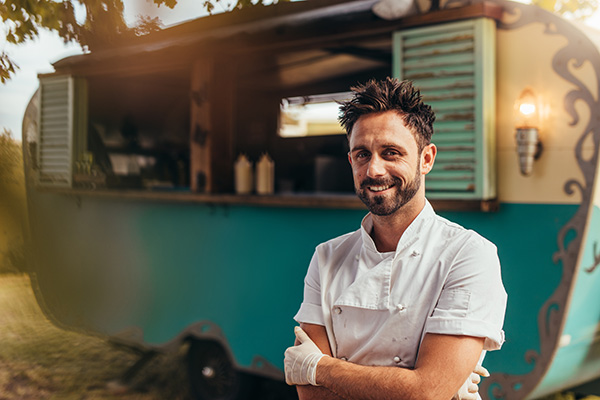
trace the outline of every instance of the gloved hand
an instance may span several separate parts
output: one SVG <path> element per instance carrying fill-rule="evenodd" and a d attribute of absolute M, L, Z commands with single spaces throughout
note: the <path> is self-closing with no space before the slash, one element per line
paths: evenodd
<path fill-rule="evenodd" d="M 485 377 L 489 377 L 489 372 L 485 368 L 480 365 L 477 365 L 474 370 L 469 377 L 461 387 L 457 393 L 453 396 L 452 400 L 477 400 L 478 386 L 481 380 L 481 376 Z"/>
<path fill-rule="evenodd" d="M 284 362 L 286 383 L 289 385 L 309 385 L 318 386 L 316 382 L 316 374 L 317 364 L 324 355 L 321 351 L 303 330 L 299 327 L 295 327 L 294 332 L 300 344 L 290 347 L 286 350 Z"/>

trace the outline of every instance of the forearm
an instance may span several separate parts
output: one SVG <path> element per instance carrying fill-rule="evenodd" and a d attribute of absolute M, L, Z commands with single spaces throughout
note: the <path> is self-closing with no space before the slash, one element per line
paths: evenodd
<path fill-rule="evenodd" d="M 389 400 L 391 395 L 394 399 L 407 400 L 450 400 L 459 389 L 476 365 L 483 348 L 484 339 L 479 337 L 431 334 L 426 334 L 419 349 L 419 355 L 414 369 L 378 366 L 363 366 L 331 357 L 330 352 L 324 353 L 301 328 L 295 328 L 297 343 L 286 350 L 284 362 L 285 366 L 286 382 L 291 385 L 309 385 L 326 388 L 341 398 L 349 400 Z M 305 400 L 313 398 L 324 398 L 307 390 Z"/>
<path fill-rule="evenodd" d="M 328 357 L 324 357 L 319 363 L 317 369 L 317 383 L 331 391 L 342 398 L 354 400 L 390 400 L 390 394 L 395 394 L 394 398 L 405 400 L 440 400 L 451 399 L 458 388 L 449 388 L 445 385 L 439 385 L 429 377 L 422 376 L 419 371 L 394 367 L 381 367 L 363 366 Z"/>
<path fill-rule="evenodd" d="M 337 395 L 325 387 L 320 386 L 302 385 L 298 385 L 297 389 L 299 400 L 343 400 L 343 398 Z"/>

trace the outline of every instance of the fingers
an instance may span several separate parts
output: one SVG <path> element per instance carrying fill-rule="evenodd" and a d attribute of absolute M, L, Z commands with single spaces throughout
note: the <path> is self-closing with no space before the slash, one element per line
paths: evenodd
<path fill-rule="evenodd" d="M 469 382 L 467 387 L 467 391 L 470 393 L 477 393 L 479 388 L 477 384 L 470 382 Z"/>
<path fill-rule="evenodd" d="M 299 326 L 294 329 L 296 335 L 297 345 L 290 347 L 285 351 L 284 362 L 286 383 L 289 385 L 312 385 L 317 386 L 316 379 L 316 367 L 319 361 L 324 355 L 305 332 Z"/>
<path fill-rule="evenodd" d="M 289 347 L 285 353 L 284 363 L 285 379 L 287 384 L 289 385 L 293 385 L 293 380 L 291 375 L 292 373 L 293 365 L 295 361 L 291 356 Z"/>
<path fill-rule="evenodd" d="M 310 341 L 311 340 L 304 330 L 303 330 L 298 326 L 297 325 L 294 329 L 294 330 L 296 337 L 300 343 L 303 343 L 308 340 Z"/>
<path fill-rule="evenodd" d="M 298 363 L 302 362 L 301 358 L 301 354 L 297 353 L 297 346 L 294 346 L 287 349 L 285 353 L 284 363 L 285 377 L 286 383 L 289 385 L 295 385 L 299 383 L 299 370 Z"/>
<path fill-rule="evenodd" d="M 489 377 L 490 375 L 487 369 L 480 365 L 477 365 L 474 370 L 475 373 L 484 377 Z"/>
<path fill-rule="evenodd" d="M 477 393 L 479 389 L 478 385 L 481 381 L 481 377 L 489 377 L 490 375 L 487 369 L 480 365 L 476 365 L 475 369 L 471 374 L 467 387 L 468 395 L 461 400 L 466 400 L 477 399 Z"/>
<path fill-rule="evenodd" d="M 291 367 L 287 367 L 289 368 L 285 368 L 285 378 L 286 384 L 291 385 L 289 386 L 293 385 L 293 380 L 291 374 Z"/>
<path fill-rule="evenodd" d="M 466 382 L 461 387 L 458 392 L 453 398 L 453 400 L 478 400 L 478 392 L 479 388 L 478 385 L 481 381 L 481 377 L 489 377 L 489 372 L 483 366 L 477 365 L 474 370 L 470 375 Z"/>

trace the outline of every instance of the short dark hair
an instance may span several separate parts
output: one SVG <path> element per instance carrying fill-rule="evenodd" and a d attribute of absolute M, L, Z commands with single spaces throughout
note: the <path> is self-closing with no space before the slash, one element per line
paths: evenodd
<path fill-rule="evenodd" d="M 431 138 L 433 134 L 433 123 L 435 119 L 435 114 L 430 106 L 423 103 L 420 91 L 414 87 L 411 81 L 401 81 L 395 78 L 388 77 L 383 80 L 371 80 L 366 83 L 350 88 L 354 93 L 352 99 L 341 103 L 339 120 L 349 139 L 353 128 L 358 119 L 363 115 L 388 111 L 397 111 L 402 118 L 405 124 L 413 132 L 420 152 L 427 145 L 431 143 Z"/>

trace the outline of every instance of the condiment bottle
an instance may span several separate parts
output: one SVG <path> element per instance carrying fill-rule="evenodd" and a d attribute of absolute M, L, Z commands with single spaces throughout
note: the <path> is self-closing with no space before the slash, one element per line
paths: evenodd
<path fill-rule="evenodd" d="M 265 195 L 274 194 L 274 161 L 270 158 L 268 154 L 263 153 L 260 159 L 257 163 L 256 168 L 256 191 L 258 194 Z"/>
<path fill-rule="evenodd" d="M 253 168 L 252 164 L 249 160 L 245 154 L 240 154 L 234 166 L 235 176 L 235 187 L 236 193 L 241 194 L 248 194 L 252 192 L 253 184 Z"/>

